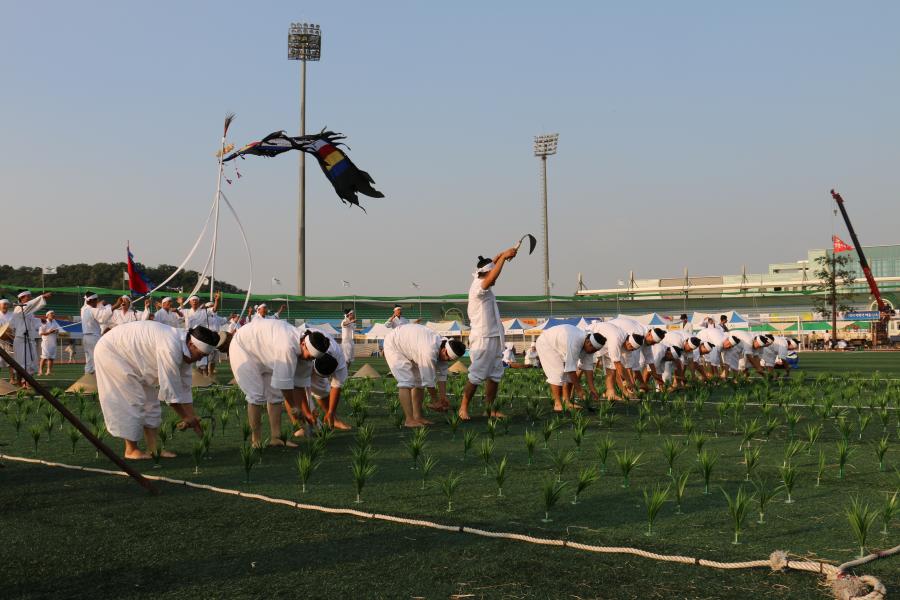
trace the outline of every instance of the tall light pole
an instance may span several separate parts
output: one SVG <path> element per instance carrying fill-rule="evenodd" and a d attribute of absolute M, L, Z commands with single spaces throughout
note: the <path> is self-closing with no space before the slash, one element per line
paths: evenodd
<path fill-rule="evenodd" d="M 547 161 L 547 157 L 556 154 L 559 134 L 556 133 L 535 136 L 534 141 L 534 154 L 541 159 L 542 173 L 541 171 L 543 212 L 542 215 L 544 259 L 544 288 L 545 296 L 550 297 L 549 241 L 548 222 Z"/>
<path fill-rule="evenodd" d="M 301 60 L 300 119 L 300 136 L 305 135 L 306 72 L 306 61 L 319 61 L 321 50 L 321 34 L 319 25 L 306 23 L 292 23 L 289 30 L 288 41 L 288 60 Z M 305 278 L 305 153 L 300 151 L 299 164 L 299 197 L 297 273 L 297 294 L 304 297 L 306 293 Z"/>

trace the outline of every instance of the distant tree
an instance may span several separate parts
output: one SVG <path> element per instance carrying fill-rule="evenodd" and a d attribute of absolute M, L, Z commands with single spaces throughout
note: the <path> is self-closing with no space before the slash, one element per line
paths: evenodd
<path fill-rule="evenodd" d="M 854 281 L 854 275 L 848 267 L 851 261 L 850 256 L 845 254 L 827 254 L 814 259 L 817 265 L 814 276 L 818 282 L 814 288 L 820 293 L 814 299 L 814 307 L 826 319 L 830 318 L 832 322 L 831 345 L 834 346 L 837 340 L 837 312 L 844 312 L 852 310 L 850 303 L 853 297 L 852 288 Z"/>

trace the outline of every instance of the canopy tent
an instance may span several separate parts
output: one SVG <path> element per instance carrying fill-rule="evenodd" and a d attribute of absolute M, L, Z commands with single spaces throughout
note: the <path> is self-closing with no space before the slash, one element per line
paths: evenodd
<path fill-rule="evenodd" d="M 752 325 L 751 324 L 750 331 L 755 332 L 776 332 L 780 330 L 768 323 L 760 323 L 762 324 Z"/>
<path fill-rule="evenodd" d="M 579 328 L 585 331 L 589 331 L 593 322 L 598 321 L 603 321 L 603 317 L 581 317 L 579 321 L 576 325 Z"/>
<path fill-rule="evenodd" d="M 538 334 L 545 329 L 559 325 L 567 324 L 568 325 L 578 326 L 578 324 L 581 319 L 580 317 L 566 318 L 554 318 L 552 317 L 525 332 L 527 334 Z"/>
<path fill-rule="evenodd" d="M 868 321 L 838 321 L 838 329 L 842 331 L 858 331 L 862 330 L 867 331 L 871 329 L 872 323 Z"/>
<path fill-rule="evenodd" d="M 426 323 L 427 327 L 442 336 L 461 336 L 468 335 L 469 327 L 455 320 L 450 320 L 448 321 L 442 321 L 434 322 L 430 321 Z"/>
<path fill-rule="evenodd" d="M 514 319 L 503 321 L 504 333 L 507 335 L 523 335 L 526 330 L 531 329 L 527 325 L 515 317 Z"/>
<path fill-rule="evenodd" d="M 749 329 L 749 323 L 746 317 L 736 311 L 732 310 L 730 311 L 724 311 L 718 314 L 695 312 L 690 316 L 692 325 L 693 324 L 695 329 L 701 327 L 703 322 L 709 317 L 718 325 L 720 315 L 726 315 L 728 320 L 728 327 L 731 329 Z"/>
<path fill-rule="evenodd" d="M 360 333 L 366 340 L 383 340 L 391 330 L 382 323 L 377 323 Z"/>
<path fill-rule="evenodd" d="M 620 317 L 624 317 L 632 319 L 646 326 L 655 327 L 663 327 L 669 324 L 671 320 L 664 317 L 655 312 L 641 315 L 617 315 Z"/>
<path fill-rule="evenodd" d="M 333 327 L 330 322 L 322 322 L 324 323 L 312 324 L 307 323 L 309 327 L 318 330 L 331 336 L 340 336 L 340 332 Z"/>
<path fill-rule="evenodd" d="M 831 324 L 823 321 L 807 321 L 800 323 L 801 327 L 801 331 L 806 333 L 818 331 L 831 331 Z M 780 330 L 784 332 L 797 332 L 797 323 L 790 323 L 787 328 Z"/>

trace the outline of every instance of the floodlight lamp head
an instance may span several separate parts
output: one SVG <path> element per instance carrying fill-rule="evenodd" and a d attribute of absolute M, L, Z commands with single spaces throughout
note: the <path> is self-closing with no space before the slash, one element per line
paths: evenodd
<path fill-rule="evenodd" d="M 550 134 L 535 136 L 534 141 L 534 154 L 538 157 L 544 157 L 556 154 L 559 134 L 557 133 Z"/>
<path fill-rule="evenodd" d="M 321 52 L 321 33 L 319 25 L 307 23 L 292 23 L 289 30 L 288 41 L 288 60 L 320 61 Z"/>

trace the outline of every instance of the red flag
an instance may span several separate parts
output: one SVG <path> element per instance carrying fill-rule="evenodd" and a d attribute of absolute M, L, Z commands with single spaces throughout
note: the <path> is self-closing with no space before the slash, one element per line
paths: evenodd
<path fill-rule="evenodd" d="M 855 249 L 853 247 L 847 244 L 836 235 L 832 235 L 833 247 L 833 252 L 836 254 L 842 252 L 852 251 Z"/>
<path fill-rule="evenodd" d="M 149 292 L 153 285 L 140 268 L 134 263 L 133 256 L 130 250 L 130 245 L 127 245 L 127 269 L 130 289 L 133 294 L 145 294 Z"/>

